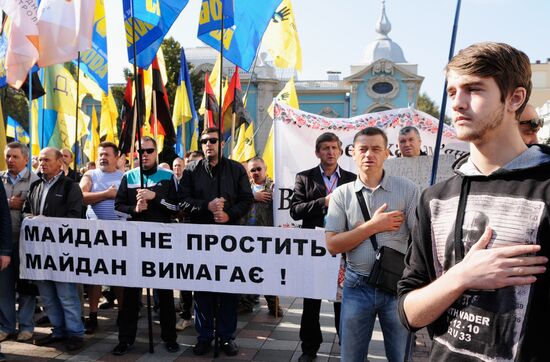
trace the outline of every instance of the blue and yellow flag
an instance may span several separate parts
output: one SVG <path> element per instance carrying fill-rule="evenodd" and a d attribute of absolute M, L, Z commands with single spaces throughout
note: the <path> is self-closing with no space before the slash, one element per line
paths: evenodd
<path fill-rule="evenodd" d="M 10 137 L 19 142 L 28 145 L 30 141 L 29 135 L 23 127 L 23 126 L 10 116 L 8 114 L 7 120 L 6 137 Z"/>
<path fill-rule="evenodd" d="M 151 65 L 166 34 L 170 29 L 174 22 L 188 2 L 188 0 L 150 0 L 146 1 L 140 0 L 123 0 L 123 7 L 125 24 L 128 58 L 131 64 L 134 60 L 134 53 L 133 34 L 135 30 L 135 36 L 137 59 L 137 65 L 142 68 L 147 69 Z M 160 9 L 161 16 L 156 24 L 146 22 L 136 17 L 132 18 L 132 14 L 135 9 L 134 3 L 143 3 L 152 1 L 156 4 L 154 9 Z"/>
<path fill-rule="evenodd" d="M 203 0 L 202 2 L 199 20 L 198 36 L 221 28 L 222 11 L 223 12 L 224 28 L 231 28 L 234 24 L 234 7 L 233 0 Z"/>
<path fill-rule="evenodd" d="M 224 57 L 243 69 L 249 71 L 255 58 L 257 50 L 263 35 L 275 11 L 281 2 L 281 0 L 234 0 L 234 26 L 225 30 L 223 42 L 224 50 Z M 198 38 L 210 46 L 218 50 L 220 49 L 221 39 L 221 30 L 213 30 L 213 31 L 199 35 Z"/>
<path fill-rule="evenodd" d="M 162 14 L 161 15 L 160 4 L 161 0 L 149 0 L 143 1 L 141 0 L 133 3 L 134 9 L 134 17 L 142 21 L 156 26 L 159 22 Z"/>
<path fill-rule="evenodd" d="M 7 73 L 5 65 L 6 61 L 6 57 L 8 44 L 7 36 L 6 38 L 5 33 L 0 34 L 0 88 L 5 87 L 7 84 Z"/>
<path fill-rule="evenodd" d="M 182 158 L 186 150 L 198 150 L 198 118 L 194 104 L 191 84 L 184 50 L 182 47 L 180 58 L 180 71 L 174 104 L 172 120 L 176 131 L 176 153 Z"/>
<path fill-rule="evenodd" d="M 76 128 L 76 103 L 81 104 L 82 100 L 88 92 L 81 83 L 78 101 L 76 96 L 77 90 L 77 84 L 70 72 L 61 64 L 50 66 L 44 69 L 44 87 L 46 94 L 42 99 L 44 108 L 43 112 L 38 112 L 38 132 L 40 148 L 50 146 L 58 148 L 72 148 L 76 141 L 80 141 L 83 137 L 87 135 L 87 130 L 90 119 L 85 113 L 79 110 L 78 131 Z"/>
<path fill-rule="evenodd" d="M 107 29 L 104 5 L 104 0 L 96 0 L 95 10 L 93 22 L 92 44 L 91 48 L 81 53 L 80 61 L 80 65 L 85 74 L 97 83 L 106 95 L 108 92 L 108 62 L 107 39 Z"/>

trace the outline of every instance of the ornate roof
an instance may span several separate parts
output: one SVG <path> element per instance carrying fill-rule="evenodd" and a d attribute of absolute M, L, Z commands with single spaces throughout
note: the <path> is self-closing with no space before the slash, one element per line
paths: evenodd
<path fill-rule="evenodd" d="M 387 59 L 395 63 L 406 63 L 406 61 L 402 50 L 400 46 L 389 38 L 388 35 L 391 30 L 391 24 L 386 14 L 385 7 L 385 1 L 382 0 L 382 10 L 380 18 L 376 25 L 375 29 L 379 36 L 376 40 L 368 45 L 364 53 L 362 62 L 366 64 L 371 64 L 380 59 Z"/>

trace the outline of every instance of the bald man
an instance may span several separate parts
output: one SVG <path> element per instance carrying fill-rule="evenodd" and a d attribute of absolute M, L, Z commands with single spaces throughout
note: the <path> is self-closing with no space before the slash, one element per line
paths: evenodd
<path fill-rule="evenodd" d="M 539 143 L 537 136 L 537 131 L 541 128 L 543 124 L 543 120 L 539 117 L 533 105 L 527 104 L 525 108 L 520 117 L 519 123 L 518 125 L 520 133 L 524 143 L 527 145 Z"/>

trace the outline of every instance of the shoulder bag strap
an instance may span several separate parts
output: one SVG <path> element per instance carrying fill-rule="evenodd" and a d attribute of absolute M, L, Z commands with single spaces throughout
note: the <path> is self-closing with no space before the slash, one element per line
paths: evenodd
<path fill-rule="evenodd" d="M 365 222 L 371 219 L 362 191 L 363 190 L 358 190 L 356 194 Z M 378 245 L 375 234 L 374 234 L 370 236 L 370 240 L 372 244 L 375 251 L 378 251 Z"/>

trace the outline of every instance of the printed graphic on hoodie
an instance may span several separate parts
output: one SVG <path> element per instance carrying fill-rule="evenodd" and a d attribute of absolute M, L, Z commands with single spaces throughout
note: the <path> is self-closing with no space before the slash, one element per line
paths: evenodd
<path fill-rule="evenodd" d="M 492 291 L 483 291 L 471 290 L 461 296 L 446 312 L 446 324 L 435 329 L 433 356 L 439 349 L 443 354 L 446 348 L 458 354 L 486 361 L 515 361 L 518 345 L 525 319 L 531 286 L 520 286 L 503 288 Z M 488 247 L 492 248 L 520 244 L 535 244 L 538 230 L 544 210 L 544 202 L 503 196 L 481 195 L 468 195 L 462 227 L 462 240 L 465 255 L 480 237 L 488 225 L 493 229 L 493 235 Z M 459 198 L 455 197 L 447 200 L 430 200 L 430 207 L 432 218 L 433 248 L 435 256 L 434 265 L 438 277 L 456 263 L 453 241 Z"/>

